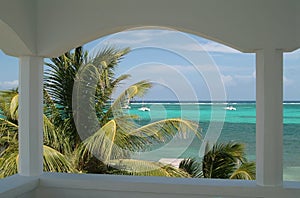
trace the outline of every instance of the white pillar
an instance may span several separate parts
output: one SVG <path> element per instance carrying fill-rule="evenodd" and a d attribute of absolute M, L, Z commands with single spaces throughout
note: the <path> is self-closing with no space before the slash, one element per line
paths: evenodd
<path fill-rule="evenodd" d="M 41 57 L 25 56 L 27 57 L 20 57 L 19 60 L 19 129 L 19 174 L 25 176 L 36 176 L 42 174 L 43 170 L 43 124 L 43 58 Z"/>
<path fill-rule="evenodd" d="M 270 49 L 258 50 L 256 56 L 256 159 L 256 176 L 257 184 L 263 186 L 278 186 L 282 185 L 283 172 L 282 168 L 283 160 L 283 142 L 282 138 L 283 130 L 283 114 L 282 110 L 283 94 L 283 54 L 281 50 Z"/>

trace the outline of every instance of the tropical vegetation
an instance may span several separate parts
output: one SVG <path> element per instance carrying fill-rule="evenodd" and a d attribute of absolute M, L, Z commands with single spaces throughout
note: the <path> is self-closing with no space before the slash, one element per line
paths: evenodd
<path fill-rule="evenodd" d="M 175 135 L 185 137 L 185 133 L 192 132 L 200 138 L 199 128 L 197 123 L 176 118 L 157 121 L 141 127 L 135 124 L 136 116 L 127 115 L 121 108 L 127 100 L 137 96 L 142 96 L 152 87 L 151 83 L 147 81 L 138 82 L 123 91 L 116 99 L 112 100 L 112 94 L 121 82 L 129 78 L 129 74 L 115 77 L 115 69 L 119 62 L 130 50 L 126 49 L 117 49 L 110 47 L 100 50 L 92 59 L 81 46 L 74 50 L 52 59 L 46 63 L 46 71 L 44 77 L 44 113 L 43 117 L 44 127 L 43 155 L 44 171 L 90 173 L 101 173 L 135 175 L 149 175 L 181 177 L 191 177 L 187 172 L 169 165 L 165 165 L 155 162 L 131 159 L 132 153 L 151 149 L 155 145 L 170 141 Z M 18 168 L 18 89 L 0 92 L 0 112 L 3 116 L 0 120 L 0 177 L 5 177 L 16 173 Z"/>
<path fill-rule="evenodd" d="M 246 158 L 245 149 L 245 145 L 241 143 L 233 142 L 229 142 L 227 143 L 218 143 L 213 145 L 211 149 L 209 144 L 207 144 L 205 154 L 202 159 L 191 158 L 185 159 L 180 163 L 179 167 L 189 173 L 192 177 L 199 178 L 207 178 L 230 179 L 239 179 L 254 180 L 256 172 L 255 169 L 255 162 L 249 162 Z"/>

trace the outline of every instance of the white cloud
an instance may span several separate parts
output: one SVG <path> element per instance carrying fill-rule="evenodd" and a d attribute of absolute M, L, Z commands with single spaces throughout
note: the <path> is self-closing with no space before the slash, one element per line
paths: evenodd
<path fill-rule="evenodd" d="M 104 45 L 128 45 L 141 44 L 146 42 L 150 40 L 149 38 L 141 38 L 137 39 L 129 38 L 112 38 L 114 39 L 110 39 L 103 42 Z"/>
<path fill-rule="evenodd" d="M 104 40 L 103 44 L 125 45 L 127 45 L 131 46 L 138 44 L 142 44 L 149 45 L 153 44 L 157 42 L 161 39 L 162 36 L 170 37 L 170 35 L 174 33 L 174 31 L 164 30 L 154 30 L 136 29 L 132 29 L 134 30 L 130 30 L 114 34 L 110 36 L 105 40 Z"/>
<path fill-rule="evenodd" d="M 221 53 L 242 53 L 239 51 L 224 45 L 210 41 L 211 42 L 201 43 L 189 43 L 178 45 L 173 45 L 173 47 L 181 50 L 199 52 L 205 52 L 212 53 L 216 52 Z"/>
<path fill-rule="evenodd" d="M 236 82 L 235 82 L 233 77 L 230 75 L 221 75 L 221 78 L 225 86 L 235 86 L 236 84 Z"/>
<path fill-rule="evenodd" d="M 147 37 L 148 38 L 158 38 L 158 36 L 168 35 L 173 34 L 178 32 L 171 29 L 159 29 L 160 28 L 158 27 L 143 27 L 146 29 L 140 28 L 134 29 L 127 31 L 122 32 L 119 34 L 124 34 L 129 35 L 133 37 L 138 37 L 143 38 Z M 157 28 L 159 28 L 158 29 L 154 29 Z M 150 29 L 151 28 L 153 29 Z"/>
<path fill-rule="evenodd" d="M 141 48 L 141 45 L 154 46 L 159 46 L 173 50 L 182 50 L 188 52 L 206 52 L 211 53 L 209 52 L 230 53 L 241 53 L 239 51 L 219 43 L 218 43 L 204 39 L 202 39 L 203 41 L 198 42 L 190 37 L 188 34 L 175 31 L 171 30 L 143 30 L 136 29 L 138 30 L 131 30 L 118 33 L 108 37 L 104 40 L 102 44 L 125 45 L 132 47 L 137 45 Z"/>
<path fill-rule="evenodd" d="M 173 68 L 180 70 L 178 71 L 189 72 L 219 72 L 218 68 L 216 67 L 218 66 L 212 65 L 207 64 L 205 65 L 171 65 L 171 67 L 175 67 Z"/>
<path fill-rule="evenodd" d="M 213 52 L 230 53 L 241 53 L 241 52 L 237 50 L 221 44 L 213 42 L 209 42 L 205 44 L 202 44 L 203 48 L 207 51 L 209 52 Z"/>
<path fill-rule="evenodd" d="M 7 89 L 16 88 L 18 85 L 18 80 L 14 80 L 12 81 L 8 81 L 0 82 L 0 89 Z"/>
<path fill-rule="evenodd" d="M 147 75 L 148 76 L 155 75 L 160 75 L 165 76 L 165 74 L 170 74 L 170 71 L 175 71 L 178 73 L 189 76 L 192 75 L 194 76 L 199 75 L 199 78 L 202 78 L 202 75 L 210 75 L 214 72 L 217 76 L 220 72 L 216 66 L 207 64 L 205 65 L 190 65 L 186 64 L 186 65 L 167 64 L 152 62 L 154 63 L 148 62 L 150 63 L 146 63 L 139 65 L 134 66 L 136 67 L 132 67 L 128 70 L 124 71 L 121 72 L 126 73 L 131 73 L 133 69 L 134 70 L 141 68 L 141 74 L 137 75 L 136 73 L 133 77 L 136 78 L 141 75 L 143 76 Z M 119 75 L 121 74 L 120 72 Z"/>
<path fill-rule="evenodd" d="M 234 77 L 239 80 L 242 81 L 248 82 L 254 80 L 255 78 L 256 77 L 252 74 L 250 75 L 235 75 Z"/>

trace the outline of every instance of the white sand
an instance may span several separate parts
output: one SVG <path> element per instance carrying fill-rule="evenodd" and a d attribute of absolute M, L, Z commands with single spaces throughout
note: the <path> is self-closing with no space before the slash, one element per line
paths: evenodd
<path fill-rule="evenodd" d="M 171 158 L 161 158 L 159 161 L 160 163 L 167 164 L 171 165 L 178 168 L 180 163 L 183 159 Z"/>

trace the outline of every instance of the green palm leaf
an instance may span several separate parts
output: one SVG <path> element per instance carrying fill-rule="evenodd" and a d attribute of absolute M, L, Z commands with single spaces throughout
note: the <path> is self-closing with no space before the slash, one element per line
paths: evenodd
<path fill-rule="evenodd" d="M 206 147 L 206 151 L 201 163 L 194 158 L 190 158 L 183 160 L 180 164 L 180 168 L 184 170 L 189 173 L 193 177 L 215 178 L 230 179 L 237 179 L 254 180 L 256 172 L 255 169 L 255 162 L 247 162 L 247 159 L 245 158 L 244 145 L 240 143 L 228 142 L 230 143 L 217 143 L 210 149 L 210 147 L 207 143 Z"/>
<path fill-rule="evenodd" d="M 107 123 L 91 136 L 85 140 L 83 142 L 83 150 L 84 148 L 83 156 L 84 156 L 86 155 L 84 154 L 89 152 L 99 159 L 101 161 L 105 163 L 113 159 L 118 159 L 123 158 L 128 156 L 128 150 L 125 149 L 119 146 L 118 145 L 118 141 L 122 141 L 122 137 L 119 136 L 119 133 L 117 133 L 117 126 L 115 120 L 112 120 Z"/>
<path fill-rule="evenodd" d="M 0 137 L 1 135 L 5 135 L 9 132 L 13 132 L 17 133 L 18 131 L 18 125 L 8 120 L 1 118 L 0 119 L 0 128 L 1 126 Z"/>
<path fill-rule="evenodd" d="M 63 120 L 59 111 L 59 108 L 57 108 L 54 102 L 51 98 L 46 89 L 43 89 L 44 107 L 44 113 L 54 125 L 59 125 L 63 124 Z"/>
<path fill-rule="evenodd" d="M 194 158 L 187 158 L 189 159 L 185 159 L 180 162 L 179 167 L 181 169 L 188 173 L 194 178 L 199 178 L 203 177 L 202 171 L 201 168 L 201 163 L 199 162 Z"/>
<path fill-rule="evenodd" d="M 44 145 L 43 147 L 44 151 L 43 156 L 43 163 L 44 171 L 51 172 L 77 172 L 74 166 L 66 156 L 54 149 L 48 146 Z"/>
<path fill-rule="evenodd" d="M 158 144 L 165 143 L 169 141 L 176 136 L 178 137 L 185 138 L 189 132 L 191 132 L 195 134 L 200 140 L 201 138 L 200 129 L 199 124 L 194 122 L 177 118 L 169 118 L 171 119 L 167 119 L 154 122 L 143 126 L 138 128 L 133 129 L 129 131 L 128 132 L 129 135 L 135 137 L 142 138 L 147 142 L 153 144 Z M 144 146 L 146 145 L 141 145 Z"/>
<path fill-rule="evenodd" d="M 240 143 L 239 143 L 230 142 L 225 144 L 223 143 L 219 143 L 213 146 L 211 150 L 207 150 L 205 155 L 202 161 L 202 168 L 203 174 L 205 178 L 230 178 L 231 176 L 238 167 L 242 164 L 247 162 L 244 151 L 245 149 L 244 145 Z M 238 175 L 237 172 L 236 175 Z"/>
<path fill-rule="evenodd" d="M 17 169 L 18 155 L 18 146 L 17 133 L 13 134 L 15 135 L 2 136 L 0 139 L 1 142 L 6 142 L 5 148 L 0 154 L 0 178 L 3 178 L 17 173 L 18 167 Z"/>
<path fill-rule="evenodd" d="M 131 75 L 129 74 L 124 74 L 120 76 L 113 80 L 112 83 L 111 82 L 113 88 L 115 88 L 123 81 L 131 77 Z"/>
<path fill-rule="evenodd" d="M 10 106 L 10 114 L 12 119 L 14 120 L 18 120 L 18 113 L 19 101 L 18 103 L 19 95 L 17 94 L 11 99 Z"/>
<path fill-rule="evenodd" d="M 55 126 L 46 115 L 43 115 L 43 119 L 44 125 L 43 123 L 44 139 L 44 145 L 49 146 L 50 146 L 60 152 L 68 155 L 72 153 L 71 148 L 71 146 L 69 142 L 69 137 L 65 137 L 64 134 L 66 134 L 62 131 L 70 129 L 69 128 L 69 125 L 66 120 L 64 125 Z"/>
<path fill-rule="evenodd" d="M 245 162 L 247 163 L 242 163 L 232 174 L 230 177 L 230 179 L 238 179 L 251 180 L 255 180 L 256 176 L 256 167 L 254 162 Z"/>

